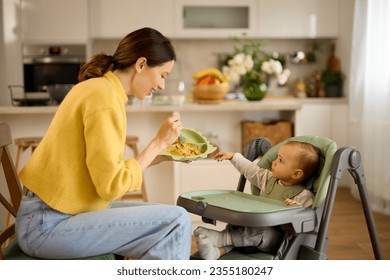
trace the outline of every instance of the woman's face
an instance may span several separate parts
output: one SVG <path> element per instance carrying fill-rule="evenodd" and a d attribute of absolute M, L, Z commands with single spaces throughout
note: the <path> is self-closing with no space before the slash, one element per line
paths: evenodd
<path fill-rule="evenodd" d="M 161 90 L 165 88 L 165 80 L 170 73 L 174 65 L 174 60 L 165 63 L 159 66 L 153 67 L 148 66 L 145 58 L 145 62 L 136 66 L 137 70 L 136 74 L 133 80 L 129 83 L 131 83 L 130 87 L 133 95 L 137 98 L 142 100 L 142 99 L 156 91 Z"/>

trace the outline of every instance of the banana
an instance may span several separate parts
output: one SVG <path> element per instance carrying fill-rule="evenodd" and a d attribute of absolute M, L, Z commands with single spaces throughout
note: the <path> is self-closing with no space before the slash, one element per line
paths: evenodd
<path fill-rule="evenodd" d="M 225 82 L 226 80 L 226 78 L 222 72 L 216 68 L 210 67 L 209 68 L 205 68 L 193 74 L 193 79 L 198 80 L 203 77 L 207 75 L 208 75 L 212 76 L 216 78 L 221 82 Z"/>

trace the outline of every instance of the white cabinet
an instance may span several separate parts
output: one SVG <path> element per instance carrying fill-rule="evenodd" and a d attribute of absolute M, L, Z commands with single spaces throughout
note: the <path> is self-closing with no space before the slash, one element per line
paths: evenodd
<path fill-rule="evenodd" d="M 76 43 L 86 43 L 88 36 L 88 0 L 21 0 L 21 19 L 22 23 L 21 30 L 22 43 L 47 43 L 51 44 Z"/>
<path fill-rule="evenodd" d="M 175 36 L 179 38 L 227 38 L 233 36 L 246 36 L 251 37 L 256 36 L 257 29 L 256 26 L 256 20 L 257 0 L 227 0 L 223 1 L 209 0 L 176 0 L 175 13 Z"/>
<path fill-rule="evenodd" d="M 293 0 L 258 0 L 257 22 L 258 26 L 258 36 L 266 38 L 308 38 L 337 37 L 339 33 L 339 0 Z"/>
<path fill-rule="evenodd" d="M 145 0 L 141 1 L 123 0 L 90 0 L 90 38 L 113 38 L 115 39 L 123 37 L 132 31 L 144 27 L 149 27 L 157 29 L 166 36 L 170 38 L 173 34 L 174 22 L 174 0 Z"/>
<path fill-rule="evenodd" d="M 301 110 L 296 111 L 295 128 L 295 136 L 306 135 L 314 135 L 331 139 L 336 142 L 339 147 L 348 145 L 348 104 L 343 104 L 330 103 L 326 104 L 303 104 Z"/>

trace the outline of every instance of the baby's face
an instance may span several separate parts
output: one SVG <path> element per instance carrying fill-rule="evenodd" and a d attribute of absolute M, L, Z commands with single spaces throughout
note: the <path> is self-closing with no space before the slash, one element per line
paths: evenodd
<path fill-rule="evenodd" d="M 272 173 L 274 177 L 283 181 L 289 181 L 297 168 L 298 167 L 297 154 L 296 148 L 295 148 L 291 145 L 283 145 L 279 148 L 277 157 L 272 163 Z"/>

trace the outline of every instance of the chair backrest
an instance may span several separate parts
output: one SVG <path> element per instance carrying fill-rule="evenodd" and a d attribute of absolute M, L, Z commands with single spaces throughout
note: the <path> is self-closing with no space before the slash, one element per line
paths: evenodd
<path fill-rule="evenodd" d="M 296 136 L 288 139 L 276 145 L 269 150 L 261 159 L 258 164 L 260 167 L 270 169 L 272 164 L 272 161 L 276 159 L 278 150 L 280 146 L 289 141 L 296 141 L 309 143 L 316 147 L 319 151 L 320 157 L 320 165 L 312 183 L 312 187 L 311 189 L 315 195 L 315 197 L 312 208 L 315 208 L 321 203 L 325 200 L 330 179 L 330 169 L 334 154 L 337 150 L 337 146 L 335 142 L 329 139 L 321 137 L 315 136 Z M 251 190 L 253 194 L 258 195 L 260 190 L 255 186 L 251 186 Z"/>
<path fill-rule="evenodd" d="M 0 202 L 8 211 L 10 215 L 16 217 L 17 212 L 21 201 L 22 195 L 22 188 L 13 162 L 11 157 L 7 146 L 12 143 L 12 138 L 10 129 L 8 124 L 2 123 L 0 125 L 0 158 L 2 169 L 4 173 L 4 177 L 7 185 L 7 188 L 0 189 Z M 14 224 L 13 224 L 0 233 L 0 247 L 6 242 L 8 238 L 12 236 L 15 232 Z"/>

